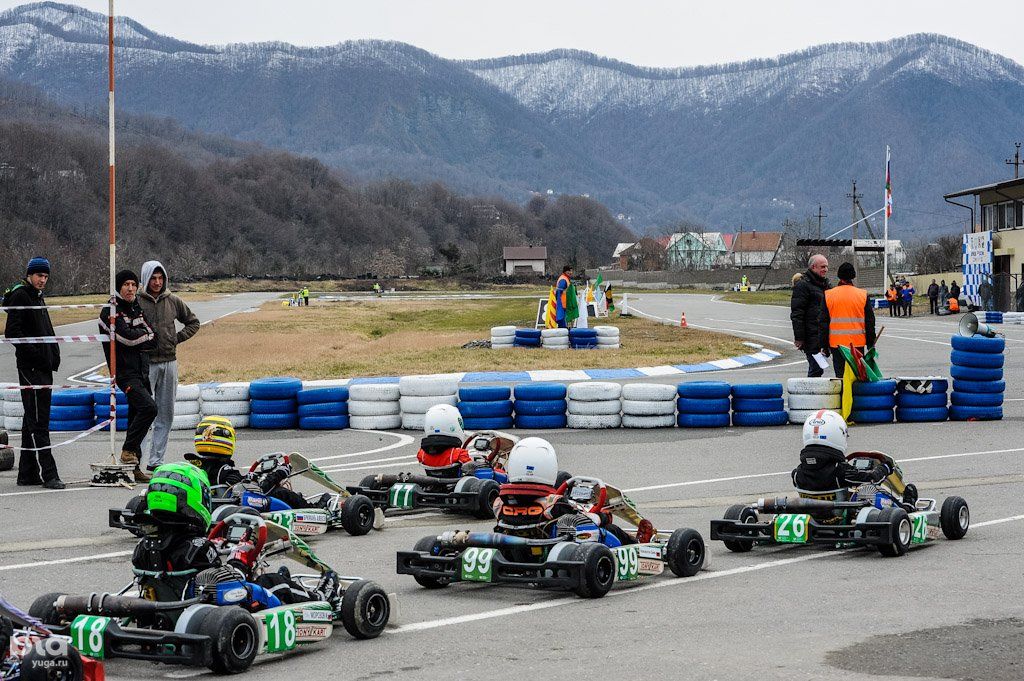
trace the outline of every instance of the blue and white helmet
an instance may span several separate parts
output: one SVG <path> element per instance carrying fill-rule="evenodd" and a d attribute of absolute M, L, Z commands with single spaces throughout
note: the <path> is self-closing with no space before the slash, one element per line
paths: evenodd
<path fill-rule="evenodd" d="M 547 440 L 537 437 L 527 437 L 516 443 L 510 452 L 506 467 L 509 483 L 533 483 L 554 486 L 558 473 L 557 456 L 553 447 Z"/>
<path fill-rule="evenodd" d="M 458 409 L 450 405 L 443 404 L 433 406 L 428 409 L 424 417 L 424 435 L 441 435 L 458 438 L 460 443 L 466 441 L 466 436 L 463 419 Z"/>
<path fill-rule="evenodd" d="M 828 410 L 818 410 L 807 418 L 803 427 L 803 442 L 804 446 L 815 444 L 823 445 L 835 449 L 844 454 L 847 450 L 848 432 L 847 424 L 841 415 L 834 411 Z"/>

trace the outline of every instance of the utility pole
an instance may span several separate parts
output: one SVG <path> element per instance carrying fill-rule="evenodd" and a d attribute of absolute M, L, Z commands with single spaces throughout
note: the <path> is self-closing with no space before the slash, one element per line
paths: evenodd
<path fill-rule="evenodd" d="M 822 207 L 819 203 L 819 208 L 817 216 L 818 221 L 817 236 L 819 240 L 821 239 L 822 229 L 822 222 L 823 218 L 828 217 L 827 215 L 822 213 Z"/>
<path fill-rule="evenodd" d="M 852 181 L 852 192 L 847 194 L 846 197 L 852 200 L 851 216 L 852 230 L 852 239 L 857 240 L 857 224 L 859 221 L 857 215 L 859 203 L 859 199 L 864 195 L 857 192 L 856 179 L 852 180 Z"/>
<path fill-rule="evenodd" d="M 1014 165 L 1014 179 L 1019 179 L 1019 169 L 1022 164 L 1024 164 L 1020 159 L 1020 151 L 1022 144 L 1021 142 L 1015 142 L 1015 152 L 1013 160 L 1008 159 L 1003 162 L 1007 165 Z"/>

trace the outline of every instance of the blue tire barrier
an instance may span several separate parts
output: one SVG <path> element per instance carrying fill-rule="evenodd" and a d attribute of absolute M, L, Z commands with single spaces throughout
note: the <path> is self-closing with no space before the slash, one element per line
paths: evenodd
<path fill-rule="evenodd" d="M 677 388 L 677 393 L 680 398 L 726 398 L 730 397 L 731 391 L 730 385 L 726 382 L 712 381 L 693 381 L 679 384 Z"/>
<path fill-rule="evenodd" d="M 581 339 L 587 338 L 585 339 L 597 338 L 598 335 L 596 329 L 583 329 L 573 328 L 569 330 L 568 335 L 570 339 L 576 338 Z"/>
<path fill-rule="evenodd" d="M 788 423 L 788 413 L 784 410 L 778 410 L 776 411 L 750 412 L 734 412 L 732 416 L 732 422 L 734 426 L 749 427 L 756 427 L 779 426 L 784 425 Z"/>
<path fill-rule="evenodd" d="M 110 412 L 109 404 L 95 404 L 93 407 L 93 415 L 96 419 L 103 420 L 108 419 Z M 127 418 L 128 410 L 128 404 L 116 404 L 116 418 Z"/>
<path fill-rule="evenodd" d="M 523 338 L 516 336 L 512 344 L 517 347 L 541 347 L 541 340 L 539 337 L 535 339 L 533 338 Z"/>
<path fill-rule="evenodd" d="M 537 329 L 516 329 L 515 334 L 515 338 L 540 339 L 542 335 L 541 330 Z"/>
<path fill-rule="evenodd" d="M 95 424 L 93 418 L 87 419 L 78 419 L 56 420 L 51 419 L 49 422 L 49 430 L 53 432 L 82 431 L 92 428 Z"/>
<path fill-rule="evenodd" d="M 51 406 L 50 413 L 50 421 L 78 421 L 87 419 L 92 420 L 94 416 L 94 405 L 90 403 L 89 405 L 69 406 Z"/>
<path fill-rule="evenodd" d="M 515 427 L 525 429 L 561 429 L 566 427 L 567 421 L 566 414 L 533 415 L 523 415 L 517 414 L 514 419 Z"/>
<path fill-rule="evenodd" d="M 325 403 L 347 402 L 349 398 L 349 389 L 345 386 L 338 386 L 336 387 L 326 387 L 300 390 L 296 395 L 298 405 Z"/>
<path fill-rule="evenodd" d="M 937 392 L 935 393 L 918 394 L 912 393 L 898 393 L 896 396 L 896 408 L 901 409 L 910 410 L 936 408 L 946 408 L 948 400 L 946 392 Z"/>
<path fill-rule="evenodd" d="M 251 413 L 249 419 L 249 427 L 256 429 L 294 429 L 298 424 L 298 414 L 294 413 Z"/>
<path fill-rule="evenodd" d="M 250 399 L 250 413 L 254 415 L 259 414 L 268 415 L 289 414 L 297 416 L 297 404 L 294 398 L 290 399 Z"/>
<path fill-rule="evenodd" d="M 1004 364 L 1004 355 L 1000 353 L 979 353 L 953 350 L 950 356 L 951 364 L 963 367 L 984 368 L 991 369 L 1002 368 Z"/>
<path fill-rule="evenodd" d="M 565 384 L 555 383 L 534 383 L 514 386 L 514 396 L 516 400 L 541 400 L 566 399 L 567 390 Z"/>
<path fill-rule="evenodd" d="M 892 410 L 896 405 L 896 399 L 894 395 L 855 395 L 853 399 L 853 411 Z"/>
<path fill-rule="evenodd" d="M 94 400 L 93 396 L 94 390 L 90 389 L 70 389 L 51 392 L 51 406 L 76 406 L 89 405 L 93 404 Z"/>
<path fill-rule="evenodd" d="M 458 393 L 460 402 L 486 402 L 506 400 L 510 399 L 511 395 L 511 388 L 502 386 L 481 386 L 479 387 L 468 387 L 460 388 Z"/>
<path fill-rule="evenodd" d="M 290 399 L 294 400 L 298 392 L 302 390 L 302 383 L 299 379 L 288 377 L 269 377 L 255 380 L 250 383 L 249 388 L 250 400 L 271 400 Z"/>
<path fill-rule="evenodd" d="M 769 383 L 765 384 L 734 384 L 731 388 L 731 393 L 733 398 L 743 398 L 762 399 L 781 398 L 783 395 L 783 388 L 782 384 L 776 383 Z"/>
<path fill-rule="evenodd" d="M 949 416 L 950 420 L 957 421 L 980 420 L 978 421 L 991 420 L 1001 420 L 1003 417 L 1003 407 L 950 406 L 949 411 Z"/>
<path fill-rule="evenodd" d="M 1005 339 L 1000 337 L 988 338 L 981 336 L 966 337 L 957 335 L 951 336 L 951 343 L 953 350 L 989 354 L 1002 353 L 1005 348 Z"/>
<path fill-rule="evenodd" d="M 109 404 L 110 398 L 110 390 L 99 390 L 93 392 L 93 404 Z M 125 393 L 120 390 L 116 390 L 116 404 L 127 404 L 127 397 Z"/>
<path fill-rule="evenodd" d="M 727 398 L 701 399 L 681 397 L 677 399 L 677 409 L 680 414 L 695 414 L 699 415 L 708 414 L 724 414 L 728 415 L 730 411 L 730 400 Z"/>
<path fill-rule="evenodd" d="M 958 380 L 953 380 L 953 391 L 963 393 L 1004 393 L 1006 385 L 1004 381 L 1000 380 L 986 381 Z"/>
<path fill-rule="evenodd" d="M 525 400 L 519 400 L 514 405 L 516 416 L 531 416 L 564 415 L 566 412 L 566 402 L 563 400 L 539 400 L 535 401 Z"/>
<path fill-rule="evenodd" d="M 939 422 L 948 420 L 948 408 L 944 406 L 942 407 L 897 408 L 895 413 L 897 422 Z"/>
<path fill-rule="evenodd" d="M 770 412 L 785 411 L 785 402 L 783 398 L 738 398 L 734 397 L 732 401 L 732 408 L 734 412 Z"/>
<path fill-rule="evenodd" d="M 965 393 L 953 392 L 950 396 L 951 405 L 956 406 L 979 407 L 998 407 L 1003 405 L 1004 396 L 1003 393 Z"/>
<path fill-rule="evenodd" d="M 896 381 L 893 379 L 883 379 L 883 380 L 871 382 L 865 382 L 857 381 L 853 383 L 853 395 L 875 396 L 882 395 L 893 395 L 896 391 Z"/>
<path fill-rule="evenodd" d="M 299 417 L 298 424 L 300 429 L 309 430 L 336 430 L 347 429 L 349 426 L 349 417 L 346 415 L 318 415 L 314 416 Z"/>
<path fill-rule="evenodd" d="M 878 423 L 889 423 L 893 421 L 894 413 L 892 409 L 864 409 L 862 410 L 855 410 L 851 412 L 849 420 L 855 423 L 861 424 Z"/>
<path fill-rule="evenodd" d="M 569 346 L 573 349 L 597 349 L 599 344 L 595 339 L 582 339 L 578 341 L 570 341 Z"/>
<path fill-rule="evenodd" d="M 348 416 L 348 401 L 340 401 L 338 402 L 328 402 L 308 404 L 298 404 L 297 413 L 300 419 L 309 417 L 330 416 Z"/>
<path fill-rule="evenodd" d="M 930 393 L 944 393 L 949 391 L 949 380 L 944 378 L 936 377 L 935 378 L 907 379 L 897 379 L 897 393 L 926 394 L 918 392 L 916 389 L 912 389 L 920 386 L 926 382 L 930 387 Z"/>
<path fill-rule="evenodd" d="M 679 427 L 690 428 L 713 428 L 728 427 L 730 424 L 730 413 L 724 413 L 705 414 L 683 413 L 679 413 L 677 419 L 677 423 Z"/>
<path fill-rule="evenodd" d="M 464 419 L 471 419 L 510 417 L 513 411 L 513 404 L 511 400 L 495 400 L 497 401 L 460 402 L 458 408 Z M 531 404 L 527 400 L 520 404 Z M 544 402 L 536 402 L 533 404 L 544 404 Z"/>
<path fill-rule="evenodd" d="M 1003 377 L 1003 370 L 1000 368 L 979 368 L 954 365 L 950 367 L 950 374 L 953 379 L 971 381 L 991 382 L 1002 381 Z"/>
<path fill-rule="evenodd" d="M 116 428 L 117 432 L 122 433 L 127 432 L 128 422 L 127 418 L 123 419 L 117 419 L 116 424 Z M 110 429 L 109 423 L 107 425 L 101 428 L 100 431 L 108 432 Z M 100 419 L 95 422 L 98 423 L 106 419 Z"/>
<path fill-rule="evenodd" d="M 464 427 L 469 430 L 506 430 L 514 427 L 514 422 L 513 417 L 507 417 L 481 418 L 464 418 Z"/>

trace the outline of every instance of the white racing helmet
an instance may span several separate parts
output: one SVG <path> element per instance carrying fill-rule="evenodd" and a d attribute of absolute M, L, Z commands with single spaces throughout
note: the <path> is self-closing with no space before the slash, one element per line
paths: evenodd
<path fill-rule="evenodd" d="M 424 417 L 424 435 L 443 435 L 458 438 L 460 443 L 465 441 L 466 436 L 463 419 L 458 409 L 450 405 L 436 405 L 429 408 Z"/>
<path fill-rule="evenodd" d="M 833 448 L 845 454 L 847 448 L 848 432 L 847 424 L 841 415 L 832 410 L 820 410 L 811 415 L 806 419 L 802 432 L 804 445 L 817 444 Z"/>
<path fill-rule="evenodd" d="M 506 467 L 509 483 L 533 483 L 554 486 L 558 475 L 557 456 L 553 447 L 547 440 L 537 437 L 528 437 L 521 440 L 511 449 Z"/>

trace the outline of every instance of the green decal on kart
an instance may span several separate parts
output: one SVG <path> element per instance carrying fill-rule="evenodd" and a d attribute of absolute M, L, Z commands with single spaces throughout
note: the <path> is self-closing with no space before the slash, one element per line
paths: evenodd
<path fill-rule="evenodd" d="M 83 655 L 97 659 L 103 659 L 105 652 L 105 633 L 111 621 L 109 617 L 82 615 L 78 615 L 70 626 L 71 644 Z"/>
<path fill-rule="evenodd" d="M 415 484 L 409 483 L 400 483 L 392 486 L 389 491 L 389 506 L 394 508 L 406 510 L 413 508 L 413 500 Z"/>
<path fill-rule="evenodd" d="M 912 514 L 910 517 L 913 529 L 911 539 L 911 543 L 925 543 L 928 539 L 928 528 L 927 515 L 923 513 L 918 514 Z"/>
<path fill-rule="evenodd" d="M 780 514 L 775 516 L 773 524 L 773 536 L 775 541 L 781 543 L 807 543 L 809 539 L 808 535 L 810 515 L 805 514 Z"/>
<path fill-rule="evenodd" d="M 637 579 L 639 574 L 639 551 L 637 546 L 629 545 L 631 546 L 623 546 L 613 549 L 616 563 L 616 577 L 617 581 L 629 581 Z"/>
<path fill-rule="evenodd" d="M 493 558 L 497 550 L 492 548 L 484 548 L 470 547 L 463 552 L 461 562 L 461 581 L 492 582 L 492 576 Z"/>
<path fill-rule="evenodd" d="M 266 653 L 282 652 L 294 649 L 297 641 L 296 621 L 295 612 L 289 609 L 282 609 L 267 612 L 264 619 L 266 632 Z"/>
<path fill-rule="evenodd" d="M 279 511 L 267 514 L 267 518 L 272 522 L 281 526 L 287 529 L 291 529 L 294 517 L 294 511 Z"/>

